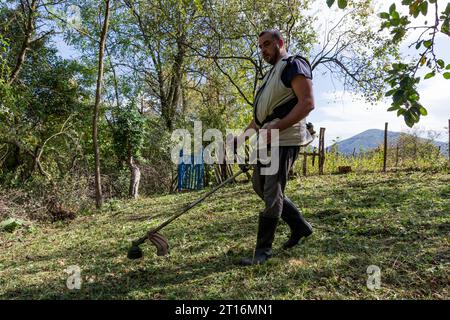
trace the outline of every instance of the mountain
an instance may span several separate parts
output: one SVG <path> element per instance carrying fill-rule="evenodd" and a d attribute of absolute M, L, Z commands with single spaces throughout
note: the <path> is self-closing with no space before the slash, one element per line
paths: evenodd
<path fill-rule="evenodd" d="M 326 148 L 329 150 L 335 145 L 337 145 L 339 153 L 350 155 L 355 151 L 356 154 L 362 151 L 367 151 L 375 148 L 384 143 L 384 131 L 377 129 L 369 129 L 352 137 L 338 142 Z M 395 144 L 402 133 L 398 132 L 394 132 L 388 131 L 388 144 Z M 441 148 L 441 154 L 447 157 L 448 153 L 448 144 L 444 142 L 438 141 L 433 141 L 432 143 Z M 420 138 L 425 141 L 429 139 Z"/>

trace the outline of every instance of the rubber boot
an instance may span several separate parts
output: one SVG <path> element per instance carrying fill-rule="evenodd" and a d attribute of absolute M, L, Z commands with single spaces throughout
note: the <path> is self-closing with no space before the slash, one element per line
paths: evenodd
<path fill-rule="evenodd" d="M 301 238 L 310 236 L 313 231 L 311 225 L 306 221 L 292 202 L 285 196 L 283 203 L 283 209 L 281 217 L 288 225 L 290 227 L 291 233 L 289 238 L 283 245 L 283 249 L 288 249 L 293 247 L 298 244 Z"/>
<path fill-rule="evenodd" d="M 259 216 L 257 240 L 256 248 L 254 256 L 255 257 L 242 259 L 239 264 L 246 266 L 263 263 L 272 256 L 272 244 L 274 240 L 276 228 L 278 223 L 279 218 L 271 218 Z"/>

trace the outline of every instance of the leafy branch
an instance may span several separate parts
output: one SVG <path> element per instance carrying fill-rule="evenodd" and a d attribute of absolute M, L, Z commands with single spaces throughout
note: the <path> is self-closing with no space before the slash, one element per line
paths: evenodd
<path fill-rule="evenodd" d="M 438 0 L 403 0 L 401 4 L 408 7 L 410 14 L 401 16 L 394 2 L 389 8 L 389 12 L 382 12 L 378 15 L 382 20 L 380 31 L 388 28 L 392 37 L 391 42 L 391 46 L 398 46 L 405 38 L 409 30 L 424 29 L 415 41 L 409 45 L 409 49 L 414 45 L 416 50 L 421 50 L 417 61 L 409 63 L 397 62 L 390 65 L 388 71 L 388 77 L 384 79 L 392 89 L 385 93 L 386 96 L 392 96 L 392 101 L 391 106 L 387 111 L 397 111 L 397 116 L 403 116 L 406 124 L 410 127 L 419 122 L 421 116 L 427 115 L 427 110 L 420 102 L 420 95 L 416 88 L 422 79 L 416 76 L 419 69 L 426 66 L 431 70 L 422 78 L 425 80 L 432 78 L 438 73 L 441 73 L 445 79 L 450 79 L 450 65 L 436 55 L 435 49 L 436 45 L 436 34 L 440 32 L 450 37 L 450 3 L 447 3 L 446 7 L 443 12 L 439 12 Z M 419 26 L 410 26 L 413 19 L 417 19 L 420 15 L 427 16 L 430 7 L 434 8 L 433 23 L 429 25 Z M 346 0 L 342 0 L 337 2 L 340 9 L 346 8 L 348 4 Z M 335 0 L 327 0 L 327 5 L 330 7 L 334 4 Z"/>

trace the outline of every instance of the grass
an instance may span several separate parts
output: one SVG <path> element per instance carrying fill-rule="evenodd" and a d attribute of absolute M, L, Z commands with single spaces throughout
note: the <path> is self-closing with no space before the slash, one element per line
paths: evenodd
<path fill-rule="evenodd" d="M 350 155 L 346 156 L 335 152 L 327 152 L 323 169 L 325 174 L 330 174 L 338 172 L 338 166 L 350 166 L 354 172 L 361 173 L 366 173 L 371 172 L 375 173 L 381 171 L 383 167 L 383 151 L 382 148 L 354 156 Z M 401 152 L 397 160 L 395 149 L 389 148 L 387 154 L 387 168 L 400 170 L 443 171 L 448 167 L 448 158 L 434 153 L 429 153 L 421 152 L 419 156 L 407 155 L 402 156 Z M 307 156 L 307 175 L 319 175 L 318 157 L 315 157 L 315 162 L 312 166 L 312 156 Z M 295 164 L 295 172 L 300 175 L 303 170 L 303 163 L 304 159 L 301 154 Z M 312 152 L 310 147 L 307 152 Z"/>
<path fill-rule="evenodd" d="M 36 224 L 31 228 L 18 230 L 13 233 L 0 233 L 0 298 L 5 299 L 277 299 L 448 299 L 450 278 L 449 236 L 450 232 L 450 179 L 448 173 L 416 172 L 394 172 L 385 174 L 359 174 L 301 177 L 289 182 L 286 194 L 303 209 L 305 217 L 317 227 L 314 234 L 299 246 L 289 251 L 279 249 L 290 232 L 285 224 L 280 224 L 274 246 L 274 257 L 265 265 L 243 268 L 236 265 L 240 257 L 251 255 L 255 241 L 258 211 L 262 209 L 262 203 L 253 192 L 250 183 L 226 187 L 166 227 L 162 232 L 169 240 L 171 250 L 168 256 L 158 257 L 153 246 L 143 244 L 144 258 L 136 261 L 127 260 L 126 255 L 131 240 L 141 236 L 148 229 L 160 223 L 188 203 L 198 198 L 204 191 L 146 198 L 134 201 L 115 201 L 107 203 L 101 212 L 88 213 L 71 222 L 51 224 Z M 81 267 L 82 285 L 81 290 L 70 290 L 65 286 L 68 275 L 65 271 L 71 264 Z M 366 287 L 368 265 L 377 265 L 381 270 L 381 289 L 371 291 Z"/>

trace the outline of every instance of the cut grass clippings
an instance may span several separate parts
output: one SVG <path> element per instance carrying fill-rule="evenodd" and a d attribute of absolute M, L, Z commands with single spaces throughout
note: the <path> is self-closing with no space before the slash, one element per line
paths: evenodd
<path fill-rule="evenodd" d="M 250 183 L 227 186 L 163 229 L 161 233 L 169 239 L 170 251 L 169 256 L 157 257 L 155 248 L 149 244 L 142 245 L 144 258 L 132 261 L 127 259 L 126 254 L 131 242 L 206 192 L 202 191 L 107 203 L 101 211 L 79 216 L 75 221 L 50 224 L 35 224 L 32 228 L 0 233 L 0 298 L 5 299 L 448 299 L 449 289 L 450 180 L 448 173 L 398 172 L 383 174 L 363 174 L 333 175 L 296 178 L 289 182 L 286 193 L 303 211 L 305 216 L 316 228 L 312 236 L 289 252 L 280 249 L 290 232 L 284 222 L 278 226 L 274 248 L 274 257 L 264 265 L 243 268 L 235 264 L 242 256 L 251 256 L 256 239 L 257 215 L 264 203 L 254 194 Z M 372 264 L 381 269 L 381 287 L 376 290 L 369 290 L 366 284 L 368 278 L 367 269 Z M 66 283 L 70 275 L 66 270 L 73 265 L 79 266 L 81 273 L 81 289 L 69 290 Z"/>

